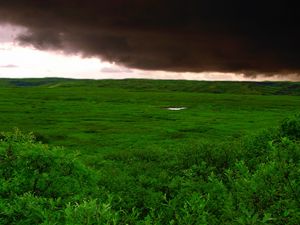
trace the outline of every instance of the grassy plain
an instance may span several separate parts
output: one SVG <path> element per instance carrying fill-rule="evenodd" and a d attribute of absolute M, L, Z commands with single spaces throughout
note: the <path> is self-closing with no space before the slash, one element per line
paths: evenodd
<path fill-rule="evenodd" d="M 298 171 L 299 142 L 293 142 L 300 131 L 299 122 L 289 122 L 286 129 L 279 126 L 283 120 L 300 112 L 300 83 L 208 82 L 183 81 L 125 80 L 73 80 L 52 78 L 54 79 L 0 79 L 0 131 L 9 131 L 16 127 L 27 133 L 32 131 L 38 140 L 50 146 L 64 146 L 64 152 L 77 152 L 79 160 L 95 172 L 96 186 L 90 185 L 90 189 L 84 197 L 65 197 L 65 203 L 79 204 L 83 213 L 78 221 L 89 219 L 101 224 L 133 224 L 246 224 L 268 223 L 276 218 L 277 222 L 294 224 L 300 217 L 300 212 L 296 207 L 300 192 Z M 48 188 L 43 193 L 44 183 L 39 184 L 38 180 L 50 180 L 38 172 L 33 187 L 24 192 L 34 194 L 26 200 L 36 202 L 44 211 L 46 206 L 40 206 L 42 199 L 35 199 L 40 196 L 56 200 L 62 192 L 53 192 L 50 196 Z M 88 207 L 100 209 L 93 199 L 105 199 L 107 193 L 113 196 L 109 204 L 115 214 L 109 214 L 108 219 L 101 222 L 96 214 L 89 215 L 86 211 Z M 74 217 L 63 213 L 61 204 L 56 202 L 56 208 L 51 210 L 52 214 L 58 213 L 60 220 L 42 215 L 37 217 L 61 222 Z M 23 211 L 13 214 L 7 208 L 7 221 L 29 217 Z M 54 153 L 47 153 L 45 157 L 38 155 L 47 164 L 51 157 L 57 158 Z M 166 107 L 187 107 L 181 111 L 168 111 Z M 284 153 L 279 160 L 276 153 L 287 148 L 289 153 Z M 35 218 L 35 214 L 28 210 L 32 221 L 43 221 Z M 77 213 L 71 204 L 65 209 Z M 55 172 L 61 178 L 63 171 L 50 169 Z M 85 207 L 82 199 L 92 199 Z M 24 155 L 23 150 L 16 150 L 22 159 Z M 7 147 L 12 138 L 8 138 L 3 145 Z M 286 179 L 285 170 L 293 172 Z M 10 147 L 7 154 L 3 146 L 3 155 L 10 155 Z M 271 179 L 270 183 L 263 183 L 267 178 Z M 264 133 L 269 128 L 277 130 Z M 75 181 L 79 173 L 76 168 Z M 40 170 L 41 164 L 33 172 Z M 80 176 L 79 181 L 86 185 Z M 64 189 L 67 194 L 70 187 Z M 23 166 L 17 167 L 17 172 Z M 107 215 L 101 211 L 100 215 Z M 36 161 L 32 161 L 36 167 Z"/>
<path fill-rule="evenodd" d="M 204 140 L 211 142 L 219 142 L 240 137 L 276 125 L 285 118 L 298 112 L 300 108 L 300 99 L 299 95 L 300 83 L 258 83 L 175 81 L 129 80 L 119 81 L 101 81 L 53 79 L 27 80 L 1 80 L 2 87 L 0 91 L 0 131 L 8 131 L 15 127 L 27 132 L 34 132 L 41 141 L 51 145 L 64 146 L 69 150 L 79 150 L 81 154 L 88 158 L 88 162 L 96 162 L 103 153 L 135 149 L 143 151 L 149 148 L 173 148 L 179 145 L 200 142 Z M 165 109 L 172 106 L 185 106 L 187 110 L 177 111 L 170 111 Z M 289 90 L 289 95 L 281 95 Z"/>

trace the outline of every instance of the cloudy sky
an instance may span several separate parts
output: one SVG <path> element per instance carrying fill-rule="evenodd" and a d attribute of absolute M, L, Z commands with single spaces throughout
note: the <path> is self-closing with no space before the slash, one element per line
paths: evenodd
<path fill-rule="evenodd" d="M 300 80 L 300 32 L 298 28 L 299 15 L 294 4 L 288 1 L 265 3 L 261 1 L 231 1 L 195 0 L 186 1 L 168 0 L 162 1 L 115 0 L 105 1 L 88 0 L 84 1 L 78 0 L 69 1 L 65 0 L 26 0 L 0 1 L 0 77 L 58 77 L 91 78 L 101 79 L 106 78 L 146 78 L 169 79 L 222 80 Z"/>

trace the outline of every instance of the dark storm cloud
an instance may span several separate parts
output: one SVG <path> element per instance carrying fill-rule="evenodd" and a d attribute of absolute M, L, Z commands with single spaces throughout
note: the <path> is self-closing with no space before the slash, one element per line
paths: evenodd
<path fill-rule="evenodd" d="M 62 50 L 68 53 L 79 53 L 85 56 L 98 56 L 105 60 L 112 61 L 122 64 L 128 67 L 150 70 L 184 71 L 197 72 L 208 71 L 231 72 L 242 72 L 251 76 L 259 73 L 269 75 L 277 73 L 300 73 L 300 43 L 299 14 L 295 5 L 288 1 L 275 1 L 268 3 L 264 1 L 237 1 L 191 0 L 187 1 L 169 0 L 149 0 L 145 1 L 137 0 L 112 0 L 108 1 L 86 0 L 47 0 L 10 0 L 0 2 L 0 21 L 28 27 L 28 32 L 18 37 L 22 44 L 31 44 L 40 49 L 55 49 Z"/>

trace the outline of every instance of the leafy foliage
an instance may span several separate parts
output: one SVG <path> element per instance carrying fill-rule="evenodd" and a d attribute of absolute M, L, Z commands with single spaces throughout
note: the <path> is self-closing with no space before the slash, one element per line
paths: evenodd
<path fill-rule="evenodd" d="M 35 141 L 31 134 L 24 134 L 18 131 L 2 134 L 0 145 L 0 224 L 7 224 L 299 224 L 300 218 L 300 156 L 299 129 L 300 118 L 297 116 L 286 120 L 276 129 L 265 131 L 258 135 L 246 137 L 240 140 L 213 144 L 209 143 L 183 145 L 171 150 L 152 147 L 144 154 L 134 149 L 126 151 L 107 153 L 97 168 L 97 172 L 83 165 L 74 155 L 68 154 L 61 148 L 51 147 Z"/>
<path fill-rule="evenodd" d="M 67 222 L 71 219 L 76 219 L 80 225 L 80 221 L 87 220 L 91 220 L 92 215 L 90 214 L 91 208 L 95 209 L 95 213 L 100 217 L 105 209 L 105 207 L 109 207 L 108 203 L 96 202 L 90 199 L 95 192 L 100 193 L 96 184 L 95 173 L 86 167 L 76 159 L 74 155 L 66 155 L 62 148 L 55 147 L 51 148 L 40 143 L 36 143 L 32 134 L 23 134 L 18 129 L 13 132 L 2 134 L 2 140 L 0 146 L 0 224 L 23 224 L 58 223 L 63 221 Z M 74 212 L 77 216 L 73 216 Z M 108 220 L 101 220 L 107 222 Z"/>
<path fill-rule="evenodd" d="M 300 114 L 291 119 L 286 119 L 281 125 L 281 134 L 284 136 L 286 136 L 293 139 L 300 139 Z"/>

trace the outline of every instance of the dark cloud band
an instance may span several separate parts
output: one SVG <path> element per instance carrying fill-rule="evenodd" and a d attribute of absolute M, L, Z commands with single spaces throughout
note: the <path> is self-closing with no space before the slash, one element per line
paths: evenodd
<path fill-rule="evenodd" d="M 264 73 L 268 75 L 277 74 L 300 73 L 300 32 L 298 28 L 299 14 L 295 5 L 288 1 L 275 1 L 268 3 L 261 1 L 240 1 L 192 0 L 188 1 L 170 0 L 151 0 L 146 1 L 134 0 L 113 0 L 107 1 L 83 0 L 43 0 L 12 0 L 0 2 L 0 22 L 7 22 L 27 27 L 29 32 L 17 37 L 22 44 L 31 44 L 40 49 L 58 49 L 70 53 L 79 53 L 85 56 L 98 56 L 105 60 L 117 62 L 131 68 L 137 68 L 149 70 L 184 71 L 197 72 L 208 71 L 231 72 L 241 72 L 251 75 Z"/>

